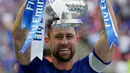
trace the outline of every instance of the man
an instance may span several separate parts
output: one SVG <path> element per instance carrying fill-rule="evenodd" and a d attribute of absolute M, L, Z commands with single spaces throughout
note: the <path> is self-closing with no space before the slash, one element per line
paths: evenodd
<path fill-rule="evenodd" d="M 30 64 L 29 59 L 30 58 L 25 55 L 29 55 L 30 50 L 23 54 L 19 53 L 19 51 L 21 48 L 25 39 L 24 36 L 25 38 L 26 33 L 26 29 L 22 31 L 20 28 L 21 20 L 25 4 L 24 4 L 20 10 L 17 17 L 16 16 L 15 26 L 13 30 L 13 33 L 15 41 L 14 44 L 15 44 L 15 48 L 16 56 L 18 61 L 21 65 L 20 66 L 24 73 L 94 73 L 103 72 L 103 71 L 106 67 L 111 62 L 113 54 L 116 47 L 113 43 L 111 50 L 110 48 L 109 48 L 107 39 L 105 31 L 104 26 L 103 27 L 102 33 L 100 38 L 95 46 L 95 48 L 92 53 L 91 53 L 87 56 L 81 60 L 74 62 L 75 49 L 75 45 L 78 44 L 78 37 L 76 32 L 74 28 L 55 28 L 51 26 L 52 22 L 58 19 L 49 20 L 47 24 L 48 29 L 47 34 L 48 32 L 48 37 L 46 37 L 45 41 L 48 45 L 50 47 L 52 59 L 52 63 L 47 60 L 48 59 L 43 58 L 42 62 L 39 58 L 36 57 Z M 116 26 L 116 31 L 117 29 L 117 24 L 115 18 L 114 13 L 110 4 L 110 1 L 108 0 L 107 1 L 111 14 L 114 21 L 114 25 Z M 20 37 L 22 38 L 19 38 Z"/>

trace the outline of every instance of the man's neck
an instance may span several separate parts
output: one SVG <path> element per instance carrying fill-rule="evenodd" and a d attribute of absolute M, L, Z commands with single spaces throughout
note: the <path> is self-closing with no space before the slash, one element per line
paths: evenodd
<path fill-rule="evenodd" d="M 52 60 L 52 61 L 54 65 L 57 69 L 64 70 L 71 70 L 74 63 L 74 60 L 73 59 L 67 62 L 61 62 L 57 61 L 54 57 Z"/>

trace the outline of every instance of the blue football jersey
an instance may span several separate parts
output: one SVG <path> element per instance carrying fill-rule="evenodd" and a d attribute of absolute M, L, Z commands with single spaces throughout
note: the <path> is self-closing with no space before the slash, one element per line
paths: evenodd
<path fill-rule="evenodd" d="M 24 73 L 102 73 L 100 72 L 96 72 L 96 70 L 99 71 L 97 70 L 101 70 L 105 68 L 106 66 L 106 65 L 104 62 L 103 64 L 101 60 L 95 53 L 94 51 L 95 60 L 94 58 L 91 59 L 90 55 L 89 57 L 90 54 L 81 60 L 76 61 L 73 66 L 71 70 L 60 70 L 55 67 L 53 63 L 49 62 L 47 59 L 43 58 L 42 62 L 37 56 L 29 65 L 24 66 L 26 65 L 20 65 L 20 67 L 23 72 Z M 92 65 L 90 62 L 92 61 Z M 91 60 L 89 60 L 90 58 Z"/>

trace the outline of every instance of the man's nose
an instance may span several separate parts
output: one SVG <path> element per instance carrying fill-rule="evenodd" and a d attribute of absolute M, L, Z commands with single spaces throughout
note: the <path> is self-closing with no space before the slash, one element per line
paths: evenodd
<path fill-rule="evenodd" d="M 61 40 L 61 44 L 68 44 L 68 41 L 66 37 L 65 37 Z"/>

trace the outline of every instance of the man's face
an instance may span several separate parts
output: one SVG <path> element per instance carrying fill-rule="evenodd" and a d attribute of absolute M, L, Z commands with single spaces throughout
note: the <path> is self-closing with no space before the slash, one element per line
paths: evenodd
<path fill-rule="evenodd" d="M 59 61 L 64 62 L 66 62 L 72 59 L 75 53 L 75 46 L 77 42 L 77 38 L 76 33 L 74 29 L 75 28 L 52 28 L 52 32 L 50 34 L 49 43 L 49 47 L 50 45 L 52 55 Z"/>

